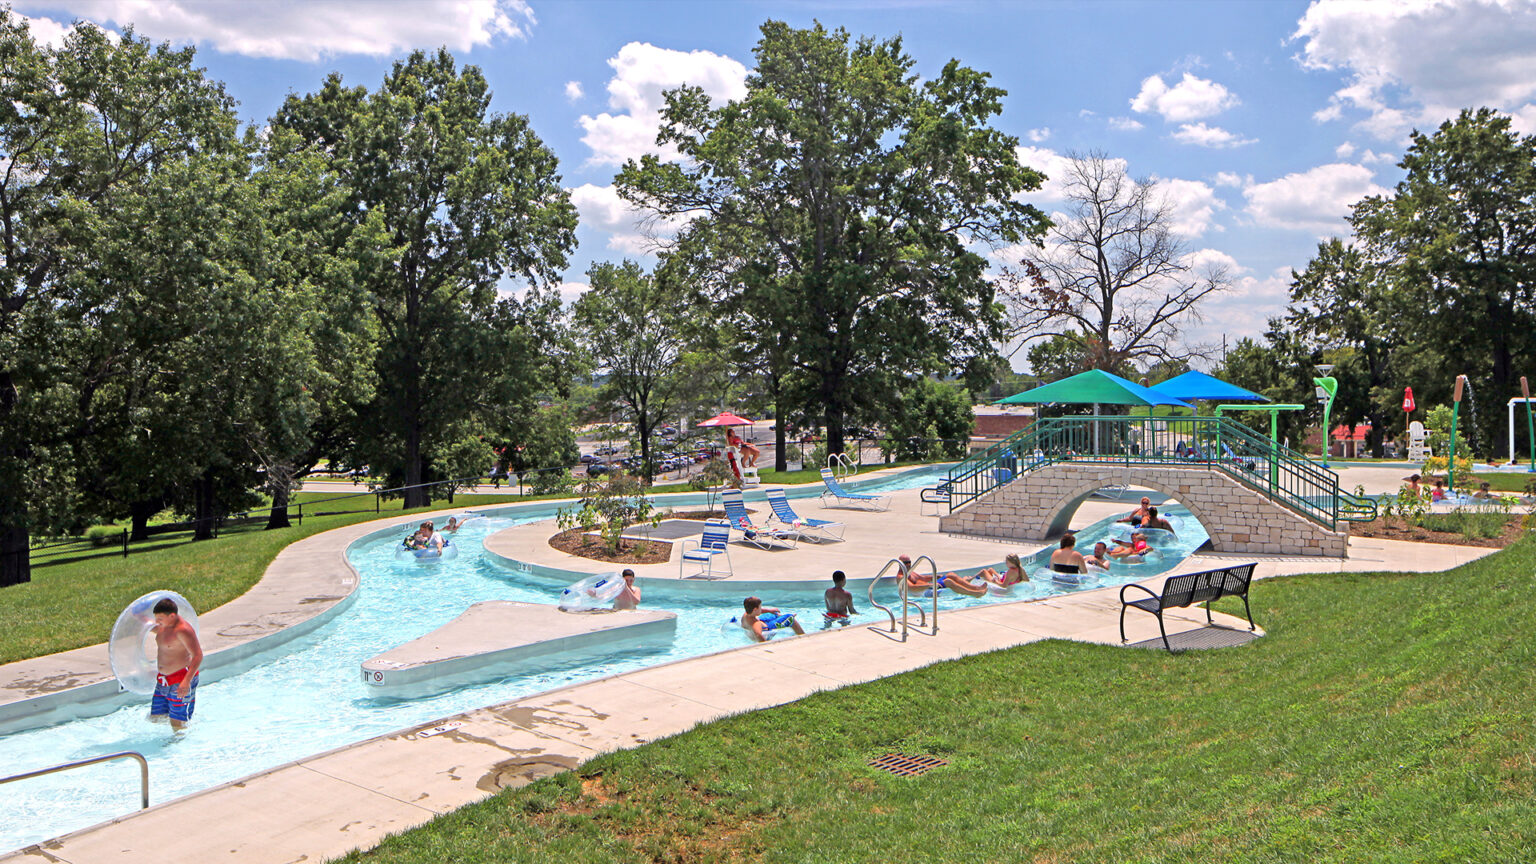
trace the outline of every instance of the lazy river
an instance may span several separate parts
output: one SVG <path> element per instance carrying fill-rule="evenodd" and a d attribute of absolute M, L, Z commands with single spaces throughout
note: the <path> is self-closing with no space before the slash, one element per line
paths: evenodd
<path fill-rule="evenodd" d="M 556 504 L 540 503 L 488 508 L 456 535 L 460 556 L 430 565 L 395 558 L 394 549 L 406 530 L 403 520 L 354 542 L 346 554 L 362 578 L 354 602 L 313 634 L 269 649 L 251 669 L 200 686 L 193 724 L 185 735 L 172 737 L 165 727 L 146 723 L 147 701 L 110 713 L 0 737 L 0 764 L 15 773 L 124 750 L 140 751 L 151 763 L 152 802 L 164 802 L 300 758 L 474 708 L 507 701 L 565 685 L 746 645 L 746 634 L 720 625 L 740 611 L 740 597 L 730 592 L 690 590 L 689 583 L 646 583 L 644 607 L 677 613 L 676 639 L 641 652 L 553 659 L 536 670 L 426 698 L 398 701 L 378 698 L 359 678 L 360 662 L 444 625 L 477 601 L 500 599 L 554 604 L 560 589 L 483 550 L 484 537 L 508 527 L 552 518 Z M 137 804 L 137 770 L 121 761 L 26 781 L 5 788 L 4 819 L 0 819 L 0 853 L 130 813 Z M 1158 559 L 1139 567 L 1120 567 L 1077 589 L 1034 579 L 1007 597 L 967 598 L 944 594 L 941 609 L 1040 597 L 1143 579 L 1175 564 L 1206 539 L 1197 522 L 1175 504 L 1169 513 L 1184 516 L 1185 534 Z M 809 631 L 820 626 L 822 584 L 776 588 L 770 602 L 788 611 L 800 611 Z M 860 491 L 876 492 L 935 485 L 945 468 L 911 471 Z M 1079 548 L 1087 550 L 1109 531 L 1108 519 L 1079 532 Z M 814 567 L 814 546 L 801 546 L 808 566 Z M 881 586 L 876 597 L 893 601 L 895 589 Z M 885 619 L 877 610 L 866 610 L 862 620 Z M 856 604 L 863 608 L 865 593 L 856 591 Z"/>

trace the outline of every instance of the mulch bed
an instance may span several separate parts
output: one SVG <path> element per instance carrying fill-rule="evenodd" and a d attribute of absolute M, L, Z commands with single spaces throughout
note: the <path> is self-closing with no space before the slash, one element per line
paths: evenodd
<path fill-rule="evenodd" d="M 604 563 L 627 564 L 651 564 L 669 562 L 673 544 L 662 541 L 641 542 L 623 539 L 617 553 L 610 552 L 602 540 L 589 536 L 585 528 L 576 528 L 558 533 L 550 538 L 549 544 L 552 548 L 573 555 Z M 663 518 L 702 520 L 724 518 L 720 511 L 687 511 L 669 513 Z M 749 507 L 748 513 L 756 512 Z"/>
<path fill-rule="evenodd" d="M 1380 518 L 1367 523 L 1351 523 L 1350 532 L 1353 536 L 1369 538 L 1468 546 L 1487 548 L 1504 548 L 1519 539 L 1524 532 L 1520 524 L 1522 518 L 1518 515 L 1512 515 L 1505 525 L 1503 534 L 1495 538 L 1468 538 L 1458 532 L 1434 531 L 1414 525 L 1396 517 Z"/>

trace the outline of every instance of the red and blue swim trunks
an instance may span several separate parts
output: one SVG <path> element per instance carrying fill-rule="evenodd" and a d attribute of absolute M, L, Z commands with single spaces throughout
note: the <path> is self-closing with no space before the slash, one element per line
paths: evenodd
<path fill-rule="evenodd" d="M 167 715 L 171 721 L 184 724 L 190 721 L 194 710 L 196 690 L 200 676 L 193 675 L 186 697 L 179 696 L 179 686 L 186 677 L 187 669 L 184 668 L 170 675 L 158 675 L 150 710 L 150 719 L 157 719 Z"/>

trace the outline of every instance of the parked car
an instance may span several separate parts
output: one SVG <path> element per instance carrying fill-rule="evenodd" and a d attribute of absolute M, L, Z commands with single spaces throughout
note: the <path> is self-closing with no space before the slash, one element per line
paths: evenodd
<path fill-rule="evenodd" d="M 600 461 L 596 455 L 588 453 L 583 453 L 580 457 L 579 461 L 583 464 L 589 464 L 595 461 Z"/>

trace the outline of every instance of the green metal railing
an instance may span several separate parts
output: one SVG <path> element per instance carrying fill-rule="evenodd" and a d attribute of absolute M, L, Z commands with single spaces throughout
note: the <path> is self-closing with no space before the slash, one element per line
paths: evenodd
<path fill-rule="evenodd" d="M 1202 467 L 1217 470 L 1284 507 L 1334 531 L 1339 521 L 1367 521 L 1376 517 L 1376 500 L 1341 492 L 1337 473 L 1227 417 L 1076 416 L 1041 419 L 984 451 L 968 458 L 951 469 L 948 485 L 950 512 L 1030 470 L 1068 460 L 1129 467 L 1144 465 Z"/>

